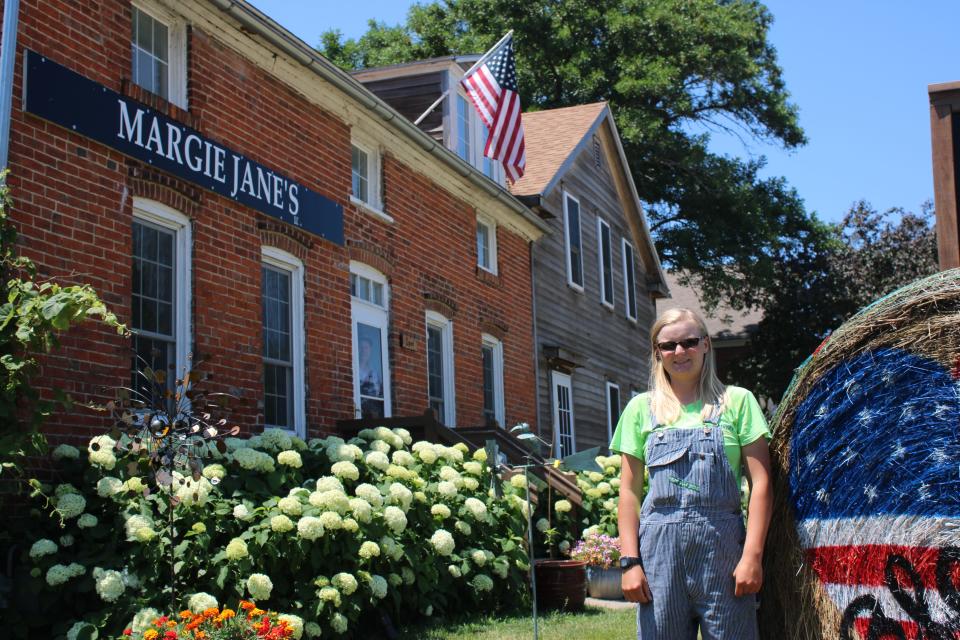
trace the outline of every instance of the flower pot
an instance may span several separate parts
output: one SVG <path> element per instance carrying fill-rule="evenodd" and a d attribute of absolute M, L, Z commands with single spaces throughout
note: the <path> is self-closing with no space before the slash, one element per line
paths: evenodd
<path fill-rule="evenodd" d="M 605 569 L 599 566 L 593 565 L 587 567 L 588 595 L 593 598 L 617 600 L 623 599 L 622 585 L 621 582 L 622 570 L 618 567 L 613 567 Z"/>
<path fill-rule="evenodd" d="M 581 561 L 567 560 L 536 560 L 534 564 L 538 607 L 542 609 L 559 609 L 567 611 L 579 611 L 583 609 L 586 593 L 586 563 Z"/>

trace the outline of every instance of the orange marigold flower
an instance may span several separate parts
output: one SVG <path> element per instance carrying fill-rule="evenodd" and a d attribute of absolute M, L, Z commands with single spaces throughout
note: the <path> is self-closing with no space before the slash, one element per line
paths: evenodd
<path fill-rule="evenodd" d="M 211 617 L 218 615 L 220 613 L 218 608 L 214 607 L 212 607 L 205 610 L 204 609 L 203 615 Z"/>
<path fill-rule="evenodd" d="M 248 616 L 251 618 L 255 617 L 262 616 L 266 613 L 264 610 L 258 608 L 254 608 L 249 611 L 249 612 Z"/>
<path fill-rule="evenodd" d="M 184 610 L 179 613 L 179 617 L 182 619 L 190 619 L 193 617 L 193 613 L 189 610 Z"/>
<path fill-rule="evenodd" d="M 178 623 L 176 621 L 170 620 L 166 622 L 166 626 L 171 629 L 176 627 Z"/>
<path fill-rule="evenodd" d="M 202 625 L 205 619 L 199 616 L 185 626 L 188 631 L 192 631 Z"/>
<path fill-rule="evenodd" d="M 239 605 L 242 610 L 248 611 L 255 608 L 255 604 L 253 602 L 242 600 L 240 600 Z"/>
<path fill-rule="evenodd" d="M 159 633 L 154 629 L 149 629 L 143 633 L 143 640 L 154 640 L 159 637 Z"/>
<path fill-rule="evenodd" d="M 234 610 L 230 609 L 224 609 L 219 616 L 225 619 L 229 619 L 235 617 L 236 613 Z"/>
<path fill-rule="evenodd" d="M 202 631 L 199 631 L 195 632 L 194 636 L 195 640 L 204 640 L 208 637 L 207 636 L 206 632 Z"/>

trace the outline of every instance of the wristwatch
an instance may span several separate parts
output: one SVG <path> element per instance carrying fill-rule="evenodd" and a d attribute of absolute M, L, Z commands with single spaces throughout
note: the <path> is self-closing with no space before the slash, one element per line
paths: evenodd
<path fill-rule="evenodd" d="M 642 567 L 642 560 L 640 557 L 626 556 L 621 556 L 619 563 L 621 569 L 626 570 L 634 566 L 641 565 Z"/>

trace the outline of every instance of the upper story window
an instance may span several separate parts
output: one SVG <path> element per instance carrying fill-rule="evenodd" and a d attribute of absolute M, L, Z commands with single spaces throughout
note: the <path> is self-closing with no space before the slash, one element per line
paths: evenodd
<path fill-rule="evenodd" d="M 493 181 L 502 186 L 504 185 L 504 173 L 501 164 L 486 157 L 484 152 L 489 132 L 470 101 L 464 94 L 455 93 L 451 116 L 453 124 L 450 128 L 450 142 L 449 147 L 463 159 L 482 172 Z"/>
<path fill-rule="evenodd" d="M 261 292 L 264 381 L 264 422 L 268 426 L 292 430 L 305 437 L 304 327 L 303 264 L 295 256 L 274 247 L 262 247 L 262 288 Z"/>
<path fill-rule="evenodd" d="M 609 224 L 599 217 L 597 222 L 599 273 L 601 302 L 612 310 L 614 303 L 613 265 L 611 233 Z"/>
<path fill-rule="evenodd" d="M 381 210 L 383 206 L 381 184 L 381 160 L 379 152 L 375 145 L 360 141 L 354 140 L 351 146 L 351 170 L 352 178 L 351 201 L 362 206 L 367 210 L 389 221 L 393 221 Z"/>
<path fill-rule="evenodd" d="M 626 317 L 633 321 L 637 321 L 637 305 L 635 281 L 635 264 L 634 251 L 632 245 L 628 242 L 627 238 L 623 238 L 622 243 L 625 296 L 626 308 Z"/>
<path fill-rule="evenodd" d="M 477 232 L 476 236 L 477 246 L 478 266 L 486 271 L 497 274 L 497 254 L 496 227 L 493 222 L 483 217 L 477 217 Z"/>
<path fill-rule="evenodd" d="M 131 60 L 131 76 L 134 83 L 182 108 L 186 108 L 186 28 L 184 23 L 161 8 L 145 2 L 142 6 L 132 5 Z"/>
<path fill-rule="evenodd" d="M 579 201 L 568 193 L 564 193 L 564 233 L 566 253 L 567 283 L 573 288 L 583 292 L 583 274 L 581 230 Z"/>
<path fill-rule="evenodd" d="M 482 333 L 482 344 L 481 348 L 483 389 L 483 413 L 484 419 L 487 424 L 495 423 L 501 426 L 505 425 L 505 415 L 503 381 L 503 343 L 495 337 Z"/>
<path fill-rule="evenodd" d="M 473 162 L 471 144 L 473 135 L 472 118 L 472 113 L 473 108 L 465 97 L 461 95 L 457 95 L 457 152 L 459 156 L 469 162 Z"/>

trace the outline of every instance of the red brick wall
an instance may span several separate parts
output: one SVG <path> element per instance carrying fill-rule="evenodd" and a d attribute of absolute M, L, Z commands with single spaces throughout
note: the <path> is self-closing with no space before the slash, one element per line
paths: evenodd
<path fill-rule="evenodd" d="M 526 239 L 498 228 L 499 278 L 476 275 L 475 210 L 387 153 L 384 159 L 384 198 L 391 225 L 350 205 L 350 128 L 198 28 L 191 28 L 188 36 L 189 120 L 200 132 L 344 205 L 346 246 L 341 247 L 302 232 L 217 195 L 153 170 L 100 144 L 20 111 L 19 100 L 14 99 L 9 179 L 23 252 L 38 263 L 44 277 L 91 284 L 124 322 L 130 318 L 132 196 L 155 198 L 191 217 L 193 349 L 209 377 L 207 388 L 235 393 L 246 401 L 233 415 L 246 428 L 256 430 L 264 417 L 256 402 L 262 395 L 260 292 L 261 245 L 272 244 L 300 256 L 305 266 L 307 422 L 311 435 L 332 429 L 336 420 L 353 417 L 349 274 L 350 257 L 369 263 L 388 275 L 392 294 L 390 340 L 394 415 L 421 414 L 426 406 L 425 309 L 438 297 L 453 306 L 457 415 L 458 424 L 482 423 L 480 333 L 493 327 L 503 335 L 507 422 L 533 421 L 535 412 L 531 327 L 529 254 Z M 30 0 L 21 4 L 15 96 L 21 95 L 21 52 L 26 46 L 114 90 L 123 91 L 130 64 L 130 5 L 119 1 Z M 82 401 L 103 398 L 103 389 L 128 383 L 129 341 L 91 324 L 64 337 L 63 347 L 45 360 L 39 385 L 61 387 Z M 52 436 L 80 441 L 103 428 L 103 418 L 83 408 L 56 416 L 46 428 Z"/>

